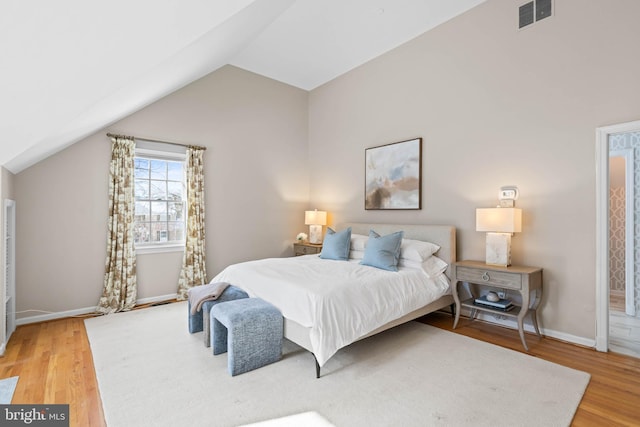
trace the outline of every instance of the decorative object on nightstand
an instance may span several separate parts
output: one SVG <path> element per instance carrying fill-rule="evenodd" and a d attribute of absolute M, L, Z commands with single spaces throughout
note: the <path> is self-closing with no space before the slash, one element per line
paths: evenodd
<path fill-rule="evenodd" d="M 476 231 L 480 231 L 487 232 L 486 237 L 486 264 L 506 267 L 511 264 L 511 237 L 514 232 L 521 232 L 522 224 L 522 210 L 514 207 L 518 194 L 517 187 L 502 187 L 499 194 L 500 206 L 493 208 L 480 208 L 476 209 Z"/>
<path fill-rule="evenodd" d="M 294 255 L 297 256 L 313 254 L 320 254 L 322 248 L 322 244 L 313 244 L 306 242 L 294 242 Z"/>
<path fill-rule="evenodd" d="M 504 311 L 509 311 L 515 307 L 512 301 L 508 299 L 499 297 L 496 292 L 491 291 L 487 294 L 474 299 L 474 303 L 475 305 L 497 309 Z"/>
<path fill-rule="evenodd" d="M 300 243 L 302 243 L 307 242 L 308 238 L 308 236 L 306 233 L 302 232 L 296 236 L 296 241 Z"/>
<path fill-rule="evenodd" d="M 537 267 L 529 267 L 519 266 L 503 267 L 486 264 L 480 261 L 460 261 L 453 264 L 452 269 L 452 291 L 456 306 L 455 318 L 453 328 L 455 329 L 458 323 L 462 306 L 471 310 L 470 320 L 474 320 L 478 311 L 517 318 L 518 330 L 524 348 L 528 351 L 524 333 L 524 318 L 530 313 L 536 335 L 541 336 L 537 322 L 537 311 L 542 295 L 542 269 Z M 489 288 L 489 293 L 466 299 L 461 301 L 458 294 L 458 284 L 461 282 L 469 283 L 472 294 L 471 284 L 476 285 L 482 289 Z M 493 302 L 486 296 L 493 292 L 497 295 L 508 292 L 517 292 L 520 296 L 522 301 L 520 305 L 514 303 L 505 297 L 501 298 L 497 302 Z M 479 295 L 482 291 L 476 291 Z"/>
<path fill-rule="evenodd" d="M 328 222 L 326 221 L 327 213 L 324 211 L 319 211 L 316 209 L 313 211 L 305 211 L 305 225 L 309 225 L 310 233 L 309 242 L 313 244 L 321 244 L 323 239 L 322 236 L 322 227 Z"/>

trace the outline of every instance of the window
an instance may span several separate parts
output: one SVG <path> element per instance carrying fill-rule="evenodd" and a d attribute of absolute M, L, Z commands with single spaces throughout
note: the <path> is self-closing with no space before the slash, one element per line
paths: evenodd
<path fill-rule="evenodd" d="M 186 197 L 184 167 L 185 163 L 184 154 L 164 152 L 144 149 L 136 149 L 135 164 L 135 210 L 134 239 L 137 249 L 150 248 L 159 249 L 179 246 L 183 247 L 185 239 Z"/>

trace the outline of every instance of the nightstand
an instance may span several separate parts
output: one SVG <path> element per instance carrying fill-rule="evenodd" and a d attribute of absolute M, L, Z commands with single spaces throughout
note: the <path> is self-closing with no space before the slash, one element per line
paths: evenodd
<path fill-rule="evenodd" d="M 314 254 L 319 254 L 322 248 L 322 244 L 301 243 L 297 242 L 294 245 L 294 255 L 296 256 Z"/>
<path fill-rule="evenodd" d="M 453 295 L 456 305 L 456 313 L 453 328 L 455 329 L 459 321 L 461 306 L 471 309 L 471 321 L 475 318 L 478 311 L 486 312 L 506 316 L 516 317 L 517 321 L 519 334 L 524 347 L 528 351 L 524 333 L 523 320 L 530 312 L 533 325 L 538 336 L 541 336 L 537 322 L 537 310 L 542 294 L 542 269 L 535 267 L 514 266 L 504 267 L 490 265 L 477 261 L 461 261 L 453 264 L 452 273 Z M 515 306 L 512 310 L 508 311 L 474 304 L 475 298 L 481 295 L 473 295 L 473 290 L 471 298 L 461 301 L 458 294 L 458 285 L 461 281 L 480 286 L 488 290 L 516 292 L 522 297 L 522 304 Z"/>

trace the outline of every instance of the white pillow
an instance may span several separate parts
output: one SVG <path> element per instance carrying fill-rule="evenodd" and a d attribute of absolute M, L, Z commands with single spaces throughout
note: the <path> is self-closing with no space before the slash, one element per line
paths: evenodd
<path fill-rule="evenodd" d="M 429 278 L 434 279 L 445 272 L 448 266 L 446 262 L 436 256 L 432 256 L 423 262 L 421 262 L 405 259 L 400 259 L 399 266 L 411 268 L 422 269 Z"/>
<path fill-rule="evenodd" d="M 360 251 L 361 250 L 351 250 L 349 254 L 349 259 L 358 260 L 362 260 L 364 257 L 364 250 Z"/>
<path fill-rule="evenodd" d="M 437 245 L 429 242 L 407 239 L 403 239 L 400 251 L 400 258 L 402 259 L 421 262 L 425 261 L 441 248 Z"/>
<path fill-rule="evenodd" d="M 356 234 L 352 234 L 351 237 L 350 247 L 351 251 L 364 251 L 368 240 L 368 236 L 364 235 Z"/>

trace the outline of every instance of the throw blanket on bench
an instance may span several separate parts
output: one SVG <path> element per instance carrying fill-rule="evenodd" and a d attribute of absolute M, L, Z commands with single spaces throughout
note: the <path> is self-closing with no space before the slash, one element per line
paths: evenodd
<path fill-rule="evenodd" d="M 194 287 L 188 290 L 188 296 L 191 309 L 191 314 L 194 315 L 199 311 L 200 311 L 204 302 L 218 299 L 230 284 L 226 282 L 217 282 Z"/>

